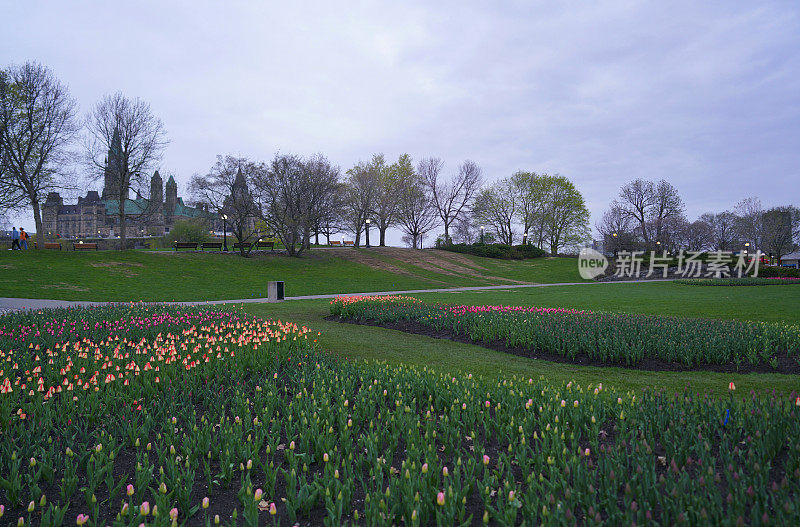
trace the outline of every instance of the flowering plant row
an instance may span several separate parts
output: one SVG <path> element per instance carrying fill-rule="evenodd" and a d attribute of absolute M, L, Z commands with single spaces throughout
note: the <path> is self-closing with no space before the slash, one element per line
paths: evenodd
<path fill-rule="evenodd" d="M 106 335 L 97 343 L 86 337 L 36 351 L 36 341 L 7 351 L 2 365 L 26 360 L 41 372 L 13 370 L 12 391 L 0 394 L 0 516 L 5 525 L 274 525 L 278 524 L 447 525 L 470 523 L 571 525 L 578 524 L 799 524 L 800 512 L 800 402 L 773 397 L 739 400 L 685 394 L 613 393 L 598 386 L 554 385 L 540 379 L 511 378 L 491 381 L 400 366 L 335 361 L 315 349 L 311 332 L 292 324 L 254 319 L 234 313 L 168 311 L 171 322 L 149 337 L 147 327 Z M 71 383 L 77 367 L 94 359 L 99 372 L 132 372 L 115 381 L 53 394 L 27 388 L 62 375 Z M 73 311 L 65 316 L 91 325 L 105 316 L 104 309 Z M 142 308 L 126 315 L 152 316 Z M 124 370 L 131 360 L 138 369 Z"/>
<path fill-rule="evenodd" d="M 585 357 L 604 363 L 634 366 L 648 358 L 687 366 L 706 365 L 767 365 L 777 369 L 780 360 L 800 361 L 800 327 L 789 324 L 701 319 L 621 313 L 595 312 L 557 308 L 428 304 L 412 297 L 338 297 L 331 302 L 331 313 L 342 318 L 383 322 L 411 321 L 438 330 L 465 336 L 476 342 L 487 343 L 500 342 L 511 348 L 526 350 L 530 353 L 551 353 L 574 360 Z"/>

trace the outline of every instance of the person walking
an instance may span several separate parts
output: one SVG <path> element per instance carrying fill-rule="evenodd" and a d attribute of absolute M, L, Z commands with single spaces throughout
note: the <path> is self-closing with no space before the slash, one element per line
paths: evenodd
<path fill-rule="evenodd" d="M 16 227 L 12 227 L 12 244 L 11 248 L 12 250 L 17 249 L 21 249 L 20 244 L 20 235 L 19 231 L 17 231 Z"/>
<path fill-rule="evenodd" d="M 24 228 L 21 227 L 19 233 L 21 249 L 28 250 L 28 242 L 29 236 L 27 232 L 25 232 Z"/>

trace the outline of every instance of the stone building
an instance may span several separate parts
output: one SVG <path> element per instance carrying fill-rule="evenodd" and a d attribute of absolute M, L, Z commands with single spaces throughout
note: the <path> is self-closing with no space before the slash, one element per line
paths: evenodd
<path fill-rule="evenodd" d="M 62 197 L 56 192 L 49 193 L 42 209 L 43 227 L 49 237 L 72 238 L 85 238 L 119 236 L 119 186 L 108 167 L 110 160 L 113 164 L 118 147 L 119 138 L 116 134 L 112 143 L 116 148 L 109 149 L 104 176 L 104 186 L 100 195 L 97 191 L 88 191 L 85 197 L 78 199 L 77 204 L 65 205 Z M 127 217 L 126 233 L 128 237 L 145 236 L 161 236 L 168 233 L 177 221 L 202 218 L 213 220 L 207 206 L 191 207 L 185 205 L 182 198 L 177 195 L 177 184 L 171 175 L 165 186 L 157 170 L 151 178 L 149 199 L 137 194 L 134 199 L 126 198 L 124 204 Z"/>
<path fill-rule="evenodd" d="M 110 237 L 119 235 L 119 199 L 113 196 L 113 191 L 104 190 L 102 196 L 96 191 L 89 191 L 84 198 L 78 198 L 77 204 L 65 205 L 62 197 L 56 192 L 49 193 L 42 209 L 43 225 L 49 236 L 68 238 Z M 186 206 L 182 198 L 177 196 L 177 185 L 173 177 L 168 178 L 165 194 L 162 178 L 157 170 L 151 178 L 150 199 L 138 195 L 133 199 L 127 198 L 124 205 L 127 218 L 126 233 L 128 237 L 145 236 L 161 236 L 168 233 L 177 221 L 203 218 L 211 219 L 207 206 L 193 207 Z"/>

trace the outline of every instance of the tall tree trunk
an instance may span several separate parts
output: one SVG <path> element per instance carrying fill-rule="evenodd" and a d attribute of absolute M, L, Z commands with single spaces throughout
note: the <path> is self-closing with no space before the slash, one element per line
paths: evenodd
<path fill-rule="evenodd" d="M 125 203 L 124 194 L 120 190 L 119 207 L 119 223 L 120 231 L 119 235 L 120 239 L 119 250 L 125 250 L 127 247 L 126 241 L 127 237 L 127 225 L 125 209 Z"/>
<path fill-rule="evenodd" d="M 444 222 L 444 240 L 445 244 L 449 244 L 450 237 L 449 234 L 449 222 Z"/>
<path fill-rule="evenodd" d="M 37 238 L 36 248 L 43 249 L 46 241 L 46 236 L 43 227 L 40 208 L 39 203 L 35 196 L 31 196 L 30 198 L 33 210 L 35 226 Z"/>
<path fill-rule="evenodd" d="M 385 247 L 385 239 L 386 231 L 388 228 L 388 226 L 384 226 L 379 229 L 379 246 L 383 247 L 384 245 Z"/>

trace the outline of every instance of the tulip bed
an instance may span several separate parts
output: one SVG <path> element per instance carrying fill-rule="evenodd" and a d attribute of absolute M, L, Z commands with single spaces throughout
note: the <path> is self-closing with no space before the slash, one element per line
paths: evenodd
<path fill-rule="evenodd" d="M 586 311 L 556 308 L 428 304 L 412 297 L 394 296 L 339 296 L 330 303 L 332 316 L 358 321 L 374 321 L 380 323 L 410 322 L 482 343 L 502 343 L 509 348 L 532 353 L 547 353 L 570 360 L 588 359 L 601 363 L 634 367 L 646 360 L 685 367 L 704 365 L 735 365 L 736 369 L 751 367 L 781 368 L 791 372 L 800 364 L 800 326 L 778 323 L 715 320 L 636 314 Z"/>
<path fill-rule="evenodd" d="M 291 323 L 262 320 L 234 312 L 132 306 L 1 316 L 0 383 L 0 523 L 15 525 L 228 525 L 357 524 L 361 525 L 548 524 L 746 524 L 797 525 L 800 518 L 800 399 L 711 397 L 692 394 L 615 394 L 599 386 L 553 385 L 541 379 L 502 379 L 494 381 L 411 368 L 335 360 L 315 348 L 312 333 Z"/>

